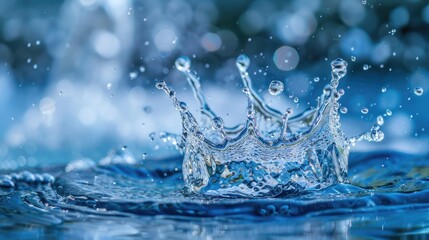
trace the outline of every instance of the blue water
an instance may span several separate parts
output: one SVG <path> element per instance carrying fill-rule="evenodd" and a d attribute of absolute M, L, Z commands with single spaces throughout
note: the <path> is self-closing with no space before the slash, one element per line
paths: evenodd
<path fill-rule="evenodd" d="M 337 184 L 319 191 L 310 191 L 273 198 L 234 198 L 208 197 L 184 193 L 181 169 L 182 155 L 158 160 L 149 159 L 138 165 L 117 164 L 103 165 L 87 165 L 68 172 L 64 171 L 65 165 L 42 169 L 29 169 L 30 172 L 52 174 L 55 178 L 55 183 L 29 183 L 25 181 L 15 181 L 15 188 L 0 188 L 0 237 L 4 239 L 13 238 L 108 239 L 145 238 L 188 239 L 202 238 L 206 239 L 229 238 L 241 239 L 252 238 L 341 238 L 361 238 L 408 237 L 428 232 L 429 219 L 429 165 L 426 156 L 409 155 L 383 151 L 385 152 L 355 153 L 350 156 L 349 177 L 351 184 Z"/>

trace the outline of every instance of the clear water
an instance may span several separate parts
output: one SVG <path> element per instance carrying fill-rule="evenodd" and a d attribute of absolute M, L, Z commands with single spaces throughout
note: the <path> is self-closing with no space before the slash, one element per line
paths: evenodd
<path fill-rule="evenodd" d="M 348 158 L 350 147 L 360 140 L 381 141 L 385 134 L 379 129 L 385 122 L 381 115 L 377 117 L 377 122 L 368 133 L 364 133 L 356 137 L 347 138 L 340 128 L 339 101 L 345 90 L 338 88 L 340 79 L 347 74 L 347 62 L 341 59 L 332 60 L 332 80 L 323 90 L 323 94 L 317 99 L 318 105 L 292 117 L 293 109 L 288 107 L 283 114 L 267 105 L 259 94 L 253 89 L 251 79 L 247 71 L 251 60 L 245 55 L 239 55 L 235 61 L 244 85 L 243 91 L 248 97 L 247 116 L 245 124 L 226 129 L 223 120 L 210 109 L 201 90 L 200 82 L 190 69 L 191 63 L 188 57 L 182 57 L 176 60 L 176 68 L 184 73 L 200 105 L 204 120 L 200 124 L 189 110 L 186 103 L 178 101 L 174 90 L 170 89 L 163 80 L 155 85 L 169 95 L 182 117 L 182 136 L 178 147 L 184 153 L 183 174 L 187 190 L 196 193 L 217 196 L 249 196 L 253 197 L 282 196 L 309 190 L 318 190 L 337 183 L 347 183 Z M 276 95 L 282 91 L 283 84 L 276 80 L 271 82 L 269 88 L 272 95 Z"/>
<path fill-rule="evenodd" d="M 353 144 L 360 140 L 379 141 L 384 138 L 380 129 L 385 119 L 379 115 L 371 131 L 349 139 L 339 130 L 341 109 L 338 101 L 344 93 L 338 86 L 346 73 L 346 63 L 339 59 L 332 62 L 332 79 L 319 98 L 318 106 L 295 116 L 289 107 L 282 113 L 268 106 L 253 89 L 247 73 L 248 59 L 242 54 L 236 61 L 245 86 L 244 91 L 248 97 L 247 118 L 245 124 L 228 128 L 206 103 L 199 81 L 190 71 L 190 61 L 180 57 L 175 66 L 185 74 L 201 106 L 203 122 L 199 123 L 189 111 L 185 103 L 178 101 L 176 95 L 163 81 L 156 86 L 168 93 L 182 116 L 183 134 L 178 136 L 161 133 L 161 138 L 172 139 L 183 154 L 161 159 L 153 159 L 145 155 L 143 161 L 137 161 L 125 146 L 111 152 L 97 164 L 85 159 L 58 166 L 32 169 L 21 172 L 5 172 L 0 179 L 0 237 L 5 238 L 47 238 L 120 239 L 135 238 L 196 239 L 233 238 L 237 239 L 260 238 L 385 238 L 401 236 L 405 238 L 428 232 L 429 166 L 426 155 L 414 155 L 391 151 L 367 151 L 363 153 L 353 153 Z"/>
<path fill-rule="evenodd" d="M 82 238 L 124 239 L 137 237 L 144 238 L 192 239 L 197 238 L 232 238 L 243 239 L 251 237 L 275 238 L 288 237 L 315 238 L 366 238 L 386 238 L 400 235 L 405 237 L 428 232 L 428 190 L 429 168 L 427 157 L 401 154 L 396 152 L 372 152 L 363 154 L 351 154 L 349 164 L 349 183 L 336 184 L 318 191 L 309 191 L 273 198 L 259 198 L 247 197 L 227 198 L 206 196 L 198 194 L 188 195 L 183 190 L 184 185 L 181 170 L 182 160 L 181 156 L 160 160 L 148 160 L 140 165 L 117 164 L 99 165 L 82 163 L 66 172 L 62 166 L 49 169 L 33 169 L 32 172 L 46 172 L 56 177 L 54 183 L 32 183 L 17 180 L 14 188 L 0 188 L 1 211 L 0 226 L 2 238 L 19 237 L 39 237 L 69 239 L 73 237 Z"/>

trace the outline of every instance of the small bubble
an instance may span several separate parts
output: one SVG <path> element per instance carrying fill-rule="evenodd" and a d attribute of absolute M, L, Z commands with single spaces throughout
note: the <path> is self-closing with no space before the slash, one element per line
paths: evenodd
<path fill-rule="evenodd" d="M 40 45 L 40 41 L 38 39 L 36 42 L 36 45 Z"/>
<path fill-rule="evenodd" d="M 368 108 L 364 107 L 361 109 L 361 113 L 364 114 L 368 114 L 369 111 Z"/>
<path fill-rule="evenodd" d="M 363 66 L 363 70 L 365 70 L 365 71 L 369 69 L 371 67 L 367 64 L 364 64 Z"/>
<path fill-rule="evenodd" d="M 342 107 L 341 106 L 340 111 L 342 114 L 346 114 L 348 111 L 347 107 Z"/>
<path fill-rule="evenodd" d="M 181 56 L 183 57 L 179 57 L 175 62 L 175 65 L 178 70 L 182 72 L 188 72 L 190 70 L 191 62 L 189 58 L 185 56 Z"/>
<path fill-rule="evenodd" d="M 272 80 L 269 86 L 269 93 L 274 96 L 278 95 L 279 94 L 284 90 L 284 86 L 282 82 L 277 80 L 273 80 L 273 82 Z"/>
<path fill-rule="evenodd" d="M 111 89 L 112 85 L 112 83 L 107 83 L 106 87 L 109 91 Z"/>
<path fill-rule="evenodd" d="M 383 93 L 387 91 L 387 88 L 386 87 L 382 87 L 381 92 Z"/>
<path fill-rule="evenodd" d="M 420 96 L 424 93 L 424 89 L 420 87 L 416 87 L 414 90 L 414 94 L 418 96 Z"/>
<path fill-rule="evenodd" d="M 59 91 L 59 92 L 60 97 L 63 93 L 62 91 Z"/>
<path fill-rule="evenodd" d="M 319 77 L 315 77 L 314 80 L 314 82 L 319 82 L 320 80 L 320 78 Z"/>
<path fill-rule="evenodd" d="M 131 15 L 132 13 L 132 8 L 129 8 L 128 11 L 128 15 Z"/>
<path fill-rule="evenodd" d="M 30 58 L 28 58 L 27 61 L 27 63 L 31 63 L 32 59 Z"/>
<path fill-rule="evenodd" d="M 38 67 L 37 63 L 36 65 L 35 63 L 33 66 L 33 69 L 37 69 Z"/>
<path fill-rule="evenodd" d="M 140 66 L 139 69 L 139 71 L 143 73 L 144 71 L 145 73 L 145 69 L 146 70 L 144 66 Z"/>
<path fill-rule="evenodd" d="M 31 47 L 31 43 L 28 43 L 27 46 L 28 48 Z"/>
<path fill-rule="evenodd" d="M 356 57 L 355 56 L 351 56 L 351 61 L 354 61 L 352 62 L 356 61 Z"/>
<path fill-rule="evenodd" d="M 147 159 L 148 154 L 147 153 L 143 153 L 142 156 L 142 157 L 143 160 Z"/>

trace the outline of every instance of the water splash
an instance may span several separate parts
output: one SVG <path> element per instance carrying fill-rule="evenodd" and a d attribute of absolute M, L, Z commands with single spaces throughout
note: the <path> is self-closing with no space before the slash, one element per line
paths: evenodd
<path fill-rule="evenodd" d="M 191 71 L 191 63 L 188 57 L 181 57 L 176 60 L 176 68 L 184 73 L 196 99 L 200 102 L 202 116 L 211 120 L 198 122 L 188 109 L 186 103 L 178 101 L 174 91 L 163 81 L 157 83 L 156 87 L 169 95 L 175 107 L 180 111 L 183 129 L 180 148 L 184 154 L 182 170 L 186 188 L 191 192 L 209 195 L 234 196 L 250 196 L 257 197 L 286 195 L 308 190 L 321 189 L 336 183 L 347 183 L 348 158 L 350 146 L 361 140 L 374 141 L 381 141 L 385 135 L 380 131 L 381 120 L 371 128 L 370 132 L 348 139 L 340 129 L 339 100 L 344 93 L 344 89 L 338 89 L 339 81 L 347 74 L 347 62 L 341 59 L 332 60 L 332 79 L 317 100 L 318 106 L 292 117 L 292 108 L 286 108 L 284 113 L 269 107 L 253 88 L 251 79 L 247 71 L 251 60 L 245 55 L 240 55 L 235 61 L 244 85 L 243 91 L 248 98 L 247 117 L 245 124 L 229 128 L 224 126 L 224 121 L 211 110 L 204 98 L 199 80 Z"/>

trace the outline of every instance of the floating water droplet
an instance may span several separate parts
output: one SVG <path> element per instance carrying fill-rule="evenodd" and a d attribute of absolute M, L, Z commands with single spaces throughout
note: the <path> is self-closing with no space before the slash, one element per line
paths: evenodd
<path fill-rule="evenodd" d="M 59 92 L 60 97 L 63 93 L 62 91 L 59 91 Z"/>
<path fill-rule="evenodd" d="M 338 58 L 331 62 L 332 72 L 333 74 L 339 78 L 343 78 L 346 74 L 347 73 L 347 69 L 348 63 L 342 59 L 340 58 Z"/>
<path fill-rule="evenodd" d="M 183 57 L 179 57 L 175 62 L 175 65 L 178 70 L 182 72 L 187 72 L 189 71 L 191 66 L 191 62 L 189 58 L 185 56 L 181 56 Z"/>
<path fill-rule="evenodd" d="M 294 103 L 298 103 L 299 102 L 299 98 L 298 97 L 294 97 L 294 100 L 293 98 Z"/>
<path fill-rule="evenodd" d="M 121 147 L 122 151 L 125 151 L 128 147 L 125 145 L 124 145 Z"/>
<path fill-rule="evenodd" d="M 365 64 L 363 66 L 363 70 L 365 70 L 365 71 L 369 69 L 370 68 L 369 65 Z"/>
<path fill-rule="evenodd" d="M 414 94 L 418 96 L 420 96 L 424 93 L 424 89 L 420 87 L 416 87 L 414 90 Z"/>
<path fill-rule="evenodd" d="M 368 108 L 364 107 L 361 109 L 361 113 L 364 114 L 368 114 L 369 111 Z"/>
<path fill-rule="evenodd" d="M 130 72 L 129 75 L 130 79 L 132 80 L 136 79 L 138 75 L 137 72 Z"/>
<path fill-rule="evenodd" d="M 392 116 L 392 111 L 390 109 L 386 109 L 386 115 L 388 116 Z"/>
<path fill-rule="evenodd" d="M 387 88 L 386 87 L 382 87 L 381 92 L 383 93 L 387 91 Z"/>
<path fill-rule="evenodd" d="M 142 159 L 145 160 L 147 158 L 148 154 L 147 153 L 143 153 L 142 155 Z"/>
<path fill-rule="evenodd" d="M 241 54 L 237 57 L 236 62 L 236 64 L 239 70 L 243 72 L 247 70 L 250 64 L 250 60 L 247 55 Z"/>
<path fill-rule="evenodd" d="M 383 116 L 379 115 L 377 118 L 377 123 L 380 127 L 381 126 L 384 124 L 384 120 Z"/>
<path fill-rule="evenodd" d="M 346 114 L 348 111 L 347 107 L 342 107 L 341 106 L 340 111 L 342 114 Z"/>
<path fill-rule="evenodd" d="M 319 82 L 320 80 L 320 78 L 319 77 L 315 77 L 314 80 L 314 82 Z"/>
<path fill-rule="evenodd" d="M 277 80 L 273 80 L 273 82 L 272 80 L 269 86 L 269 93 L 274 96 L 279 94 L 284 90 L 284 86 L 282 82 Z"/>

